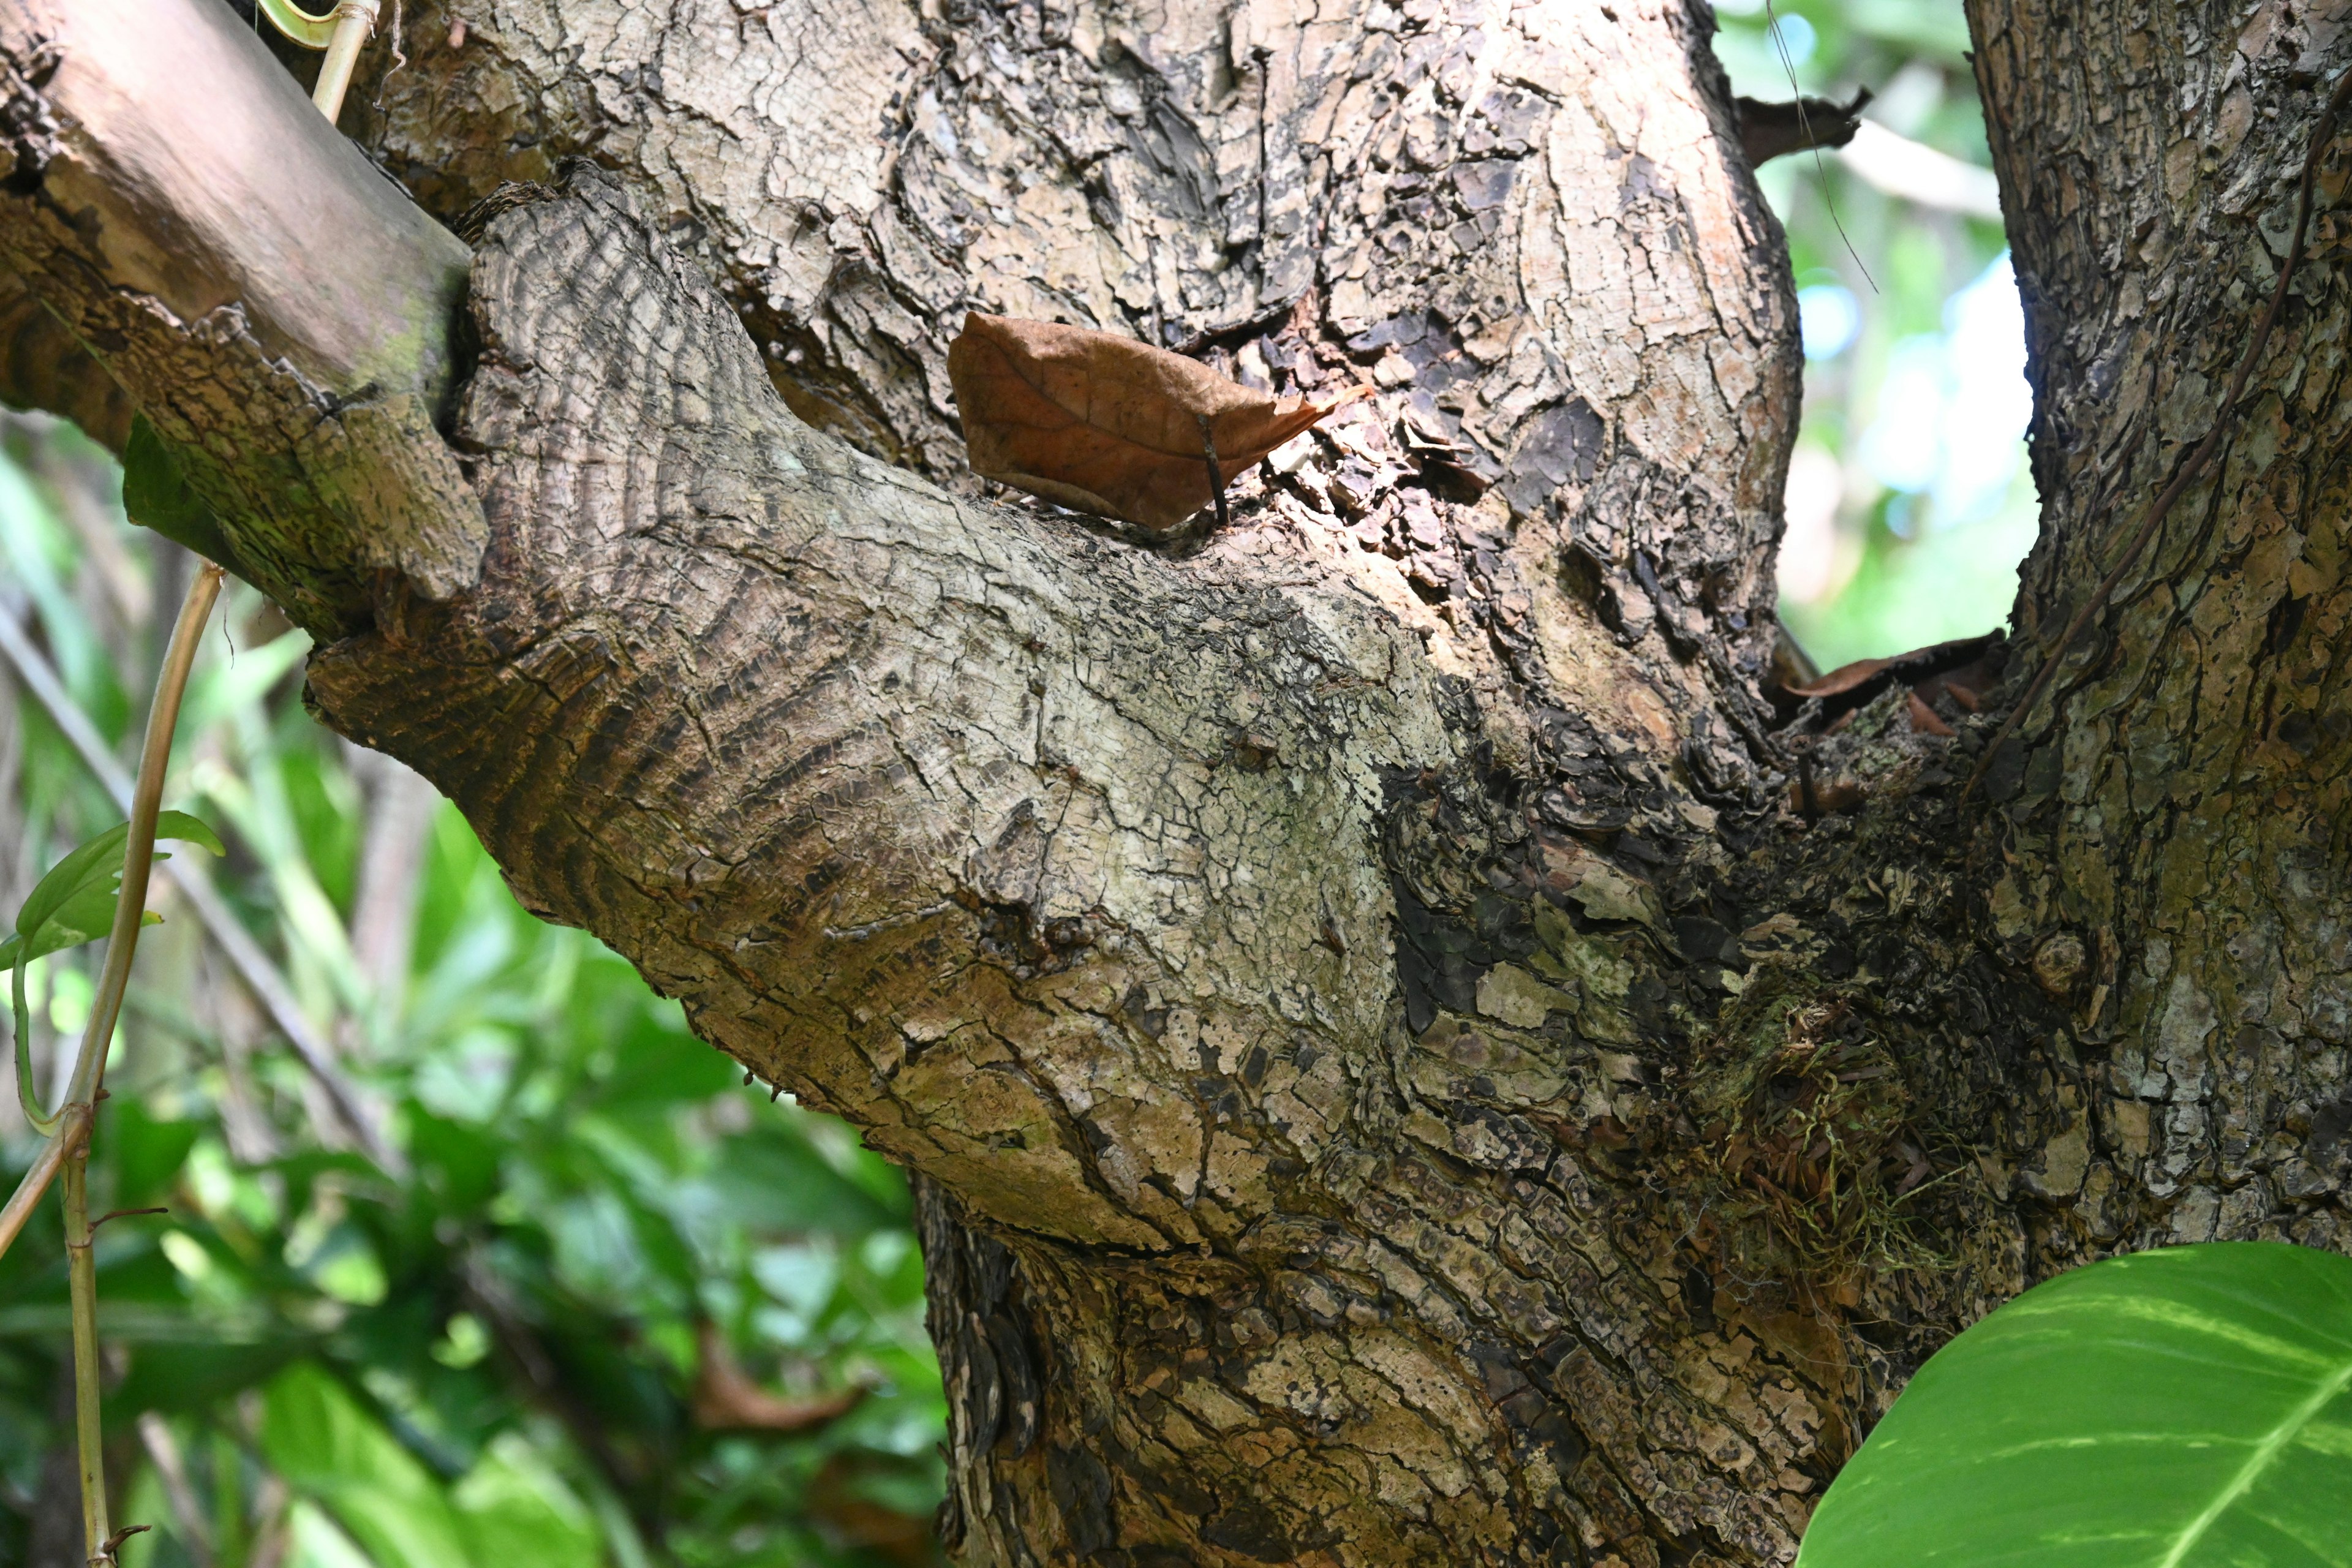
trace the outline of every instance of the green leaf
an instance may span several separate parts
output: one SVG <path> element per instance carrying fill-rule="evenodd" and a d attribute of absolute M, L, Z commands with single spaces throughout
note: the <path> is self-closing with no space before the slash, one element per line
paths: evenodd
<path fill-rule="evenodd" d="M 352 1397 L 341 1383 L 311 1363 L 297 1363 L 275 1378 L 265 1393 L 261 1447 L 267 1461 L 297 1492 L 322 1506 L 381 1568 L 460 1568 L 473 1562 L 458 1520 L 443 1489 L 424 1465 Z"/>
<path fill-rule="evenodd" d="M 481 1129 L 437 1117 L 418 1106 L 407 1110 L 409 1152 L 418 1169 L 432 1184 L 440 1212 L 454 1218 L 469 1217 L 499 1192 L 502 1150 L 499 1141 Z"/>
<path fill-rule="evenodd" d="M 1824 1497 L 1801 1545 L 1798 1568 L 2348 1568 L 2352 1557 L 2352 1258 L 2284 1244 L 2229 1243 L 2157 1250 L 2085 1267 L 2034 1288 L 1965 1332 L 1927 1363 Z"/>
<path fill-rule="evenodd" d="M 105 830 L 68 853 L 36 886 L 17 912 L 15 932 L 0 944 L 0 963 L 9 968 L 19 1098 L 27 1121 L 46 1133 L 56 1120 L 40 1112 L 34 1098 L 29 1051 L 29 1014 L 25 987 L 25 965 L 36 958 L 92 941 L 110 931 L 119 901 L 124 845 L 130 833 L 127 821 Z M 226 849 L 212 827 L 187 813 L 167 810 L 159 813 L 155 838 L 190 842 L 224 856 Z M 160 923 L 160 916 L 143 911 L 141 924 Z"/>
<path fill-rule="evenodd" d="M 70 902 L 119 884 L 122 847 L 130 830 L 127 821 L 107 829 L 71 851 L 40 880 L 20 909 L 16 923 L 16 933 L 30 947 L 25 957 L 37 957 L 58 948 L 40 945 L 43 925 L 58 917 Z M 155 838 L 191 842 L 221 856 L 226 850 L 212 828 L 190 814 L 168 810 L 159 813 Z M 107 921 L 82 941 L 103 934 L 112 920 L 110 903 Z"/>
<path fill-rule="evenodd" d="M 495 1443 L 476 1467 L 452 1489 L 450 1496 L 473 1550 L 474 1562 L 506 1568 L 597 1568 L 603 1560 L 593 1516 L 549 1465 L 517 1436 L 510 1435 Z"/>
<path fill-rule="evenodd" d="M 160 1121 L 138 1100 L 127 1099 L 109 1101 L 109 1123 L 102 1144 L 116 1172 L 115 1206 L 144 1206 L 167 1194 L 202 1130 L 199 1123 L 187 1120 Z"/>
<path fill-rule="evenodd" d="M 143 415 L 135 416 L 124 451 L 123 504 L 131 519 L 243 576 L 247 575 L 211 508 L 189 487 L 178 465 Z"/>
<path fill-rule="evenodd" d="M 216 1310 L 201 1321 L 206 1331 L 193 1348 L 184 1344 L 132 1345 L 130 1353 L 131 1370 L 121 1386 L 108 1392 L 110 1408 L 196 1413 L 230 1404 L 243 1391 L 266 1384 L 293 1359 L 315 1348 L 310 1337 L 287 1332 L 249 1342 L 236 1342 Z M 119 1333 L 110 1318 L 106 1331 L 111 1339 Z"/>

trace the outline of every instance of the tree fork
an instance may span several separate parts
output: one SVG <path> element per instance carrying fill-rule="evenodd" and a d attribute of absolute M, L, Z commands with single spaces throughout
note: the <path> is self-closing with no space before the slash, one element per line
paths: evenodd
<path fill-rule="evenodd" d="M 2325 225 L 2236 438 L 2116 594 L 2062 710 L 1995 757 L 1969 815 L 1954 807 L 1989 721 L 1945 703 L 1949 738 L 1913 732 L 1898 681 L 1811 742 L 1801 803 L 1759 679 L 1798 363 L 1786 258 L 1747 171 L 1703 11 L 1675 3 L 1367 13 L 1360 30 L 1185 0 L 1143 33 L 1114 7 L 731 12 L 625 37 L 588 0 L 551 21 L 513 0 L 417 7 L 414 74 L 358 84 L 370 144 L 445 218 L 571 150 L 606 161 L 489 218 L 471 262 L 346 151 L 297 139 L 276 153 L 384 224 L 215 223 L 138 127 L 194 114 L 151 77 L 123 92 L 100 7 L 8 3 L 7 262 L 131 391 L 266 584 L 321 634 L 310 689 L 323 718 L 416 765 L 461 804 L 529 905 L 613 942 L 750 1069 L 850 1119 L 916 1173 L 955 1450 L 947 1532 L 969 1563 L 1785 1563 L 1813 1498 L 1925 1353 L 2032 1279 L 2105 1250 L 2222 1235 L 2341 1246 L 2352 1015 L 2340 823 L 2344 281 Z M 1978 0 L 1976 58 L 2030 310 L 2045 518 L 2017 622 L 2038 654 L 2118 542 L 2094 498 L 2169 473 L 2257 313 L 2336 33 L 2283 9 L 2142 36 L 2098 5 Z M 1181 557 L 1139 550 L 1036 509 L 971 501 L 934 363 L 966 305 L 1204 342 L 1306 390 L 1371 374 L 1392 389 L 1302 468 L 1236 482 L 1232 524 Z M 258 49 L 211 30 L 205 90 L 318 128 Z M 376 291 L 341 337 L 291 315 L 308 267 Z M 136 240 L 170 233 L 177 269 L 234 286 L 175 297 Z M 732 162 L 698 153 L 693 101 L 728 109 Z M 383 435 L 317 439 L 368 386 Z M 790 404 L 928 480 L 795 421 Z M 203 30 L 200 0 L 140 9 Z"/>

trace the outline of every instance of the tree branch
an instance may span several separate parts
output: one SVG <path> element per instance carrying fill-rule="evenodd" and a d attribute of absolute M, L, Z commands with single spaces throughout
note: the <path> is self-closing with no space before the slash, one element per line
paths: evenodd
<path fill-rule="evenodd" d="M 544 197 L 487 216 L 467 289 L 464 374 L 440 430 L 478 507 L 479 570 L 460 584 L 373 567 L 323 491 L 268 501 L 339 552 L 309 590 L 333 628 L 310 671 L 320 714 L 417 767 L 462 806 L 528 906 L 604 934 L 688 1006 L 697 1030 L 919 1170 L 950 1381 L 960 1506 L 977 1556 L 1129 1548 L 1291 1562 L 1344 1538 L 1402 1562 L 1534 1556 L 1557 1542 L 1784 1558 L 1829 1424 L 1735 1436 L 1728 1397 L 1671 1382 L 1712 1306 L 1686 1215 L 1654 1195 L 1699 1159 L 1675 1096 L 1773 903 L 1769 740 L 1753 679 L 1769 652 L 1769 548 L 1798 390 L 1791 289 L 1690 6 L 1429 14 L 1394 32 L 1192 0 L 1171 9 L 1213 69 L 1034 33 L 1009 5 L 958 20 L 1003 79 L 956 86 L 965 55 L 866 44 L 877 23 L 797 4 L 724 29 L 748 70 L 815 30 L 845 58 L 727 123 L 728 158 L 702 159 L 666 121 L 616 156 L 650 196 L 575 167 Z M 1239 477 L 1231 523 L 1181 556 L 1117 544 L 1041 508 L 970 504 L 794 422 L 743 322 L 758 322 L 779 365 L 821 339 L 826 385 L 867 382 L 878 450 L 953 456 L 951 416 L 919 372 L 965 302 L 1215 345 L 1307 391 L 1377 383 L 1306 467 Z M 479 24 L 389 89 L 405 147 L 488 104 L 603 102 L 622 52 L 581 62 L 468 5 Z M 203 462 L 264 477 L 294 430 L 269 416 L 199 430 Z M 1842 1352 L 1764 1336 L 1807 1412 L 1848 1408 Z M 876 167 L 872 104 L 937 102 L 941 118 Z M 790 172 L 791 204 L 733 194 L 744 165 Z M 1066 165 L 1129 105 L 1141 140 Z M 689 18 L 658 36 L 679 61 L 707 35 Z M 503 155 L 442 147 L 468 180 Z M 458 56 L 484 88 L 444 92 Z"/>
<path fill-rule="evenodd" d="M 1176 1006 L 1231 1035 L 1211 1056 L 1315 1033 L 1361 1057 L 1387 995 L 1384 877 L 1372 856 L 1382 773 L 1455 765 L 1466 742 L 1441 721 L 1433 675 L 1416 641 L 1367 604 L 1318 584 L 1270 586 L 1233 567 L 1171 562 L 1024 510 L 971 508 L 800 425 L 776 398 L 752 344 L 698 271 L 673 259 L 636 200 L 583 164 L 562 197 L 501 213 L 484 237 L 470 309 L 482 358 L 455 421 L 493 525 L 495 570 L 458 603 L 388 595 L 374 630 L 313 657 L 312 698 L 337 727 L 425 771 L 479 826 L 528 906 L 604 934 L 690 1008 L 698 1029 L 773 1081 L 864 1122 L 879 1146 L 960 1186 L 1005 1223 L 1090 1242 L 1159 1252 L 1204 1240 L 1195 1209 L 1139 1175 L 1202 1166 L 1210 1132 L 1190 1087 L 1198 1045 L 1131 1061 L 1124 1014 Z M 1297 963 L 1314 954 L 1318 1001 L 1281 999 Z"/>
<path fill-rule="evenodd" d="M 0 258 L 100 362 L 151 420 L 192 486 L 226 520 L 240 563 L 302 626 L 327 637 L 365 622 L 369 575 L 388 571 L 443 595 L 472 580 L 482 543 L 478 511 L 433 426 L 456 369 L 449 331 L 465 277 L 465 247 L 415 209 L 321 119 L 259 43 L 223 6 L 196 0 L 11 0 L 0 9 L 0 84 L 8 132 L 0 143 Z"/>

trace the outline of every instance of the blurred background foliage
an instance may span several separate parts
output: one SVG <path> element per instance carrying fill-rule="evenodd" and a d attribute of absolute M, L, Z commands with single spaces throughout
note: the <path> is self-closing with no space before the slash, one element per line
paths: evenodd
<path fill-rule="evenodd" d="M 99 1247 L 117 1516 L 156 1526 L 125 1550 L 130 1568 L 621 1568 L 929 1563 L 944 1412 L 905 1183 L 839 1123 L 769 1101 L 595 940 L 526 916 L 456 812 L 405 770 L 347 746 L 309 721 L 299 701 L 304 639 L 247 589 L 236 591 L 198 668 L 165 800 L 219 826 L 232 856 L 206 870 L 247 948 L 243 963 L 166 879 L 117 1046 L 92 1170 L 100 1208 L 169 1207 L 108 1225 Z M 1788 156 L 1761 172 L 1790 237 L 1809 364 L 1781 573 L 1784 616 L 1823 667 L 1989 629 L 2005 619 L 2035 512 L 2020 440 L 2029 408 L 2018 298 L 2010 281 L 1958 0 L 1720 1 L 1718 50 L 1739 92 L 1763 100 L 1875 89 L 1865 133 L 1844 152 Z M 68 427 L 0 416 L 0 609 L 105 753 L 129 758 L 188 559 L 123 519 L 113 463 Z M 65 1270 L 53 1200 L 0 1267 L 0 1563 L 61 1568 L 80 1557 L 67 1413 Z M 0 661 L 0 895 L 10 911 L 48 864 L 121 815 L 53 705 Z M 95 946 L 39 962 L 32 976 L 36 1074 L 57 1076 L 92 994 Z M 32 1149 L 10 1093 L 0 1097 L 0 1161 L 11 1184 Z M 257 963 L 310 1037 L 314 1071 L 250 977 Z M 332 1089 L 359 1107 L 383 1157 L 336 1111 Z"/>
<path fill-rule="evenodd" d="M 598 942 L 525 915 L 457 812 L 395 763 L 352 749 L 310 720 L 299 700 L 305 639 L 249 589 L 236 589 L 197 664 L 165 799 L 218 826 L 232 855 L 203 868 L 312 1030 L 325 1075 L 308 1069 L 182 891 L 159 876 L 161 924 L 144 937 L 93 1151 L 93 1205 L 169 1209 L 106 1224 L 98 1254 L 116 1517 L 156 1527 L 125 1548 L 129 1568 L 647 1568 L 656 1564 L 929 1564 L 944 1411 L 905 1182 L 836 1121 L 772 1102 Z M 68 426 L 0 416 L 0 607 L 108 754 L 129 758 L 190 563 L 176 547 L 124 521 L 113 462 Z M 68 1425 L 65 1265 L 54 1195 L 0 1266 L 0 1563 L 62 1568 L 82 1558 Z M 13 660 L 0 663 L 0 894 L 9 913 L 61 853 L 122 815 Z M 36 1077 L 51 1091 L 89 1005 L 100 944 L 37 961 L 30 977 Z M 11 1187 L 34 1148 L 9 1091 L 0 1098 L 0 1172 Z M 324 1090 L 330 1079 L 379 1131 L 385 1159 L 365 1158 Z M 171 873 L 205 854 L 176 846 Z"/>
<path fill-rule="evenodd" d="M 1759 171 L 1768 198 L 1787 226 L 1807 357 L 1805 405 L 1787 495 L 1788 529 L 1780 566 L 1782 618 L 1823 668 L 1990 630 L 2006 622 L 2016 590 L 2015 567 L 2033 541 L 2038 508 L 2021 439 L 2031 411 L 2021 306 L 2011 273 L 1960 0 L 1717 0 L 1717 53 L 1740 95 L 1786 102 L 1792 77 L 1805 94 L 1847 102 L 1857 87 L 1874 90 L 1862 132 L 1845 150 L 1789 154 Z"/>

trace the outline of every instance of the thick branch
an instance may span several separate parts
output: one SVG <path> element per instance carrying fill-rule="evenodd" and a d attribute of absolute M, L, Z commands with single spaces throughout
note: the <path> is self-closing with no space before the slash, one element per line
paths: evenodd
<path fill-rule="evenodd" d="M 241 564 L 304 626 L 329 636 L 365 621 L 369 574 L 390 571 L 443 595 L 472 580 L 483 540 L 478 510 L 432 427 L 455 369 L 449 333 L 467 265 L 464 247 L 418 212 L 321 120 L 264 48 L 222 5 L 195 0 L 12 0 L 0 10 L 0 79 L 8 132 L 0 143 L 0 258 L 106 367 L 153 424 L 191 482 L 221 516 Z"/>
<path fill-rule="evenodd" d="M 1386 900 L 1370 827 L 1387 774 L 1454 765 L 1465 742 L 1444 726 L 1426 656 L 1370 605 L 1204 563 L 1187 568 L 1028 513 L 967 507 L 802 426 L 784 410 L 738 323 L 697 273 L 675 264 L 634 199 L 580 166 L 569 199 L 525 205 L 495 220 L 483 244 L 472 308 L 482 356 L 456 422 L 499 543 L 480 585 L 457 606 L 387 599 L 375 633 L 323 649 L 310 669 L 313 698 L 335 724 L 424 768 L 483 826 L 528 903 L 618 940 L 711 1038 L 810 1100 L 852 1113 L 884 1148 L 961 1188 L 1003 1222 L 1076 1241 L 1155 1252 L 1198 1245 L 1207 1219 L 1144 1177 L 1199 1180 L 1208 1137 L 1190 1089 L 1193 1047 L 1152 1065 L 1126 1059 L 1124 1015 L 1166 1007 L 1162 991 L 1225 1018 L 1226 1054 L 1307 1029 L 1355 1056 L 1379 1032 Z M 1295 966 L 1312 954 L 1325 978 L 1306 985 Z"/>

